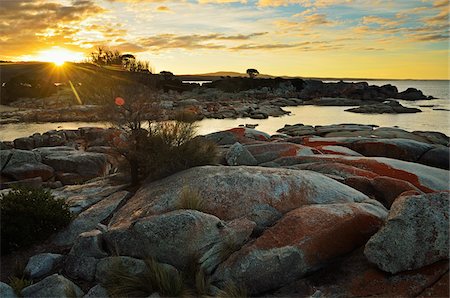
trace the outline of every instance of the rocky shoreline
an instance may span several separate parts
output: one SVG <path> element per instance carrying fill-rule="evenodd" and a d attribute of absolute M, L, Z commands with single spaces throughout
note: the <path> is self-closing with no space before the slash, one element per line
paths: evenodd
<path fill-rule="evenodd" d="M 1 157 L 2 189 L 17 184 L 51 187 L 53 195 L 66 201 L 75 217 L 71 224 L 52 238 L 50 246 L 44 247 L 29 259 L 25 270 L 35 283 L 20 292 L 25 297 L 57 296 L 67 297 L 67 287 L 78 297 L 108 297 L 104 284 L 115 263 L 120 262 L 131 275 L 137 275 L 148 269 L 144 260 L 150 256 L 174 273 L 183 271 L 196 254 L 198 264 L 210 281 L 206 295 L 218 297 L 230 282 L 244 287 L 250 295 L 269 297 L 435 296 L 448 297 L 449 247 L 449 136 L 433 132 L 410 132 L 396 128 L 354 124 L 314 126 L 298 124 L 285 126 L 272 136 L 254 129 L 241 127 L 202 136 L 220 146 L 220 164 L 193 168 L 153 182 L 144 181 L 139 189 L 130 189 L 126 178 L 119 174 L 120 158 L 109 145 L 111 140 L 120 136 L 121 132 L 115 129 L 83 128 L 76 130 L 53 131 L 2 143 Z M 202 211 L 179 208 L 180 195 L 187 186 L 193 188 L 203 200 Z M 15 297 L 3 276 L 0 288 L 3 297 Z"/>
<path fill-rule="evenodd" d="M 421 100 L 432 99 L 432 96 L 426 96 L 419 90 L 411 88 L 399 93 L 396 87 L 391 85 L 379 86 L 372 86 L 365 82 L 357 83 L 326 83 L 315 80 L 292 80 L 231 78 L 215 81 L 185 92 L 166 91 L 156 91 L 148 97 L 148 104 L 142 106 L 142 111 L 152 118 L 163 120 L 171 119 L 176 112 L 181 109 L 187 109 L 196 114 L 199 119 L 206 118 L 224 119 L 229 118 L 240 118 L 265 119 L 271 116 L 275 117 L 289 114 L 283 107 L 307 105 L 328 106 L 353 106 L 357 107 L 346 111 L 360 113 L 412 113 L 421 112 L 421 109 L 404 107 L 396 100 Z M 38 99 L 34 98 L 17 100 L 9 105 L 17 110 L 0 112 L 0 123 L 43 122 L 95 122 L 107 120 L 102 110 L 102 106 L 89 104 L 81 105 L 74 105 L 71 93 L 62 87 L 61 93 L 45 98 Z"/>

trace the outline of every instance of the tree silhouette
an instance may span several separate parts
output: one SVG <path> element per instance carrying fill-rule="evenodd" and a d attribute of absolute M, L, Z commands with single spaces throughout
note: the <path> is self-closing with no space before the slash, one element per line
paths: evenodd
<path fill-rule="evenodd" d="M 253 79 L 254 78 L 259 74 L 258 70 L 254 69 L 247 69 L 246 72 L 247 73 L 249 77 Z"/>

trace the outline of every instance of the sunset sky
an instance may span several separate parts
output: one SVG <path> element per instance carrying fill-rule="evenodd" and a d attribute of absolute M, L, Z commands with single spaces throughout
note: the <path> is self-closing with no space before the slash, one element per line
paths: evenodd
<path fill-rule="evenodd" d="M 68 60 L 79 59 L 93 50 L 94 46 L 103 45 L 136 55 L 140 59 L 150 61 L 155 71 L 167 70 L 179 74 L 214 72 L 219 70 L 244 72 L 248 68 L 255 68 L 265 74 L 314 77 L 404 78 L 427 79 L 449 79 L 448 25 L 449 7 L 448 0 L 260 0 L 33 0 L 0 0 L 0 60 L 45 60 L 56 50 L 67 54 Z"/>

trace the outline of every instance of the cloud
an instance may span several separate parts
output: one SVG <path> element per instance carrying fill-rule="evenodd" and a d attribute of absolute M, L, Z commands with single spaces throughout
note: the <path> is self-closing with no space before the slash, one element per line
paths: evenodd
<path fill-rule="evenodd" d="M 187 35 L 165 34 L 161 34 L 139 39 L 138 44 L 152 51 L 158 51 L 172 49 L 183 49 L 187 50 L 202 49 L 227 49 L 226 45 L 219 42 L 224 41 L 236 41 L 247 40 L 268 34 L 265 32 L 257 32 L 249 34 L 227 35 L 213 33 L 209 34 L 195 34 Z"/>
<path fill-rule="evenodd" d="M 173 13 L 173 12 L 169 7 L 165 6 L 158 6 L 156 9 L 156 11 L 160 12 L 169 13 Z"/>
<path fill-rule="evenodd" d="M 247 0 L 198 0 L 198 3 L 203 4 L 216 4 L 233 3 L 239 3 L 246 4 L 247 2 Z"/>
<path fill-rule="evenodd" d="M 397 19 L 393 19 L 385 17 L 375 16 L 364 16 L 362 19 L 362 23 L 366 25 L 375 24 L 384 27 L 393 27 L 397 26 L 403 22 Z"/>
<path fill-rule="evenodd" d="M 343 45 L 341 44 L 325 41 L 313 41 L 315 42 L 305 41 L 307 42 L 293 43 L 289 43 L 257 44 L 245 44 L 236 46 L 229 49 L 236 51 L 247 50 L 275 50 L 290 49 L 294 48 L 300 51 L 316 51 L 337 50 L 343 48 Z"/>
<path fill-rule="evenodd" d="M 259 0 L 258 2 L 258 6 L 263 7 L 269 6 L 273 7 L 282 6 L 292 5 L 296 4 L 304 7 L 308 7 L 321 8 L 336 5 L 348 4 L 353 2 L 356 0 Z"/>
<path fill-rule="evenodd" d="M 68 47 L 73 47 L 77 40 L 73 38 L 82 30 L 82 22 L 107 11 L 90 0 L 74 0 L 69 5 L 48 1 L 36 1 L 18 0 L 2 2 L 0 13 L 0 34 L 3 38 L 0 41 L 0 46 L 4 55 L 19 55 L 28 54 L 32 51 L 56 45 L 64 45 Z M 104 32 L 113 32 L 115 30 L 104 30 Z"/>

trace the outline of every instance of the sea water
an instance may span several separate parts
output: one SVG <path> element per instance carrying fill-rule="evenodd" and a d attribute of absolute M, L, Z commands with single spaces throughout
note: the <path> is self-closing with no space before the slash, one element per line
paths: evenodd
<path fill-rule="evenodd" d="M 272 134 L 286 124 L 323 125 L 349 123 L 370 124 L 387 127 L 397 127 L 410 131 L 436 131 L 450 135 L 450 108 L 449 81 L 421 81 L 408 80 L 404 81 L 367 81 L 371 85 L 380 85 L 390 84 L 396 86 L 400 92 L 412 87 L 423 91 L 426 96 L 430 95 L 436 98 L 431 100 L 411 101 L 399 100 L 404 105 L 410 107 L 419 107 L 423 112 L 412 114 L 362 114 L 346 112 L 347 107 L 301 106 L 283 108 L 290 111 L 290 115 L 259 120 L 247 118 L 233 119 L 205 119 L 199 122 L 198 134 L 204 134 L 232 128 L 244 124 L 258 124 L 257 129 Z M 98 122 L 91 123 L 81 122 L 61 122 L 57 123 L 17 123 L 1 125 L 0 130 L 0 140 L 12 140 L 19 137 L 25 137 L 37 132 L 41 133 L 55 129 L 74 129 L 85 126 L 107 127 L 108 123 Z"/>

